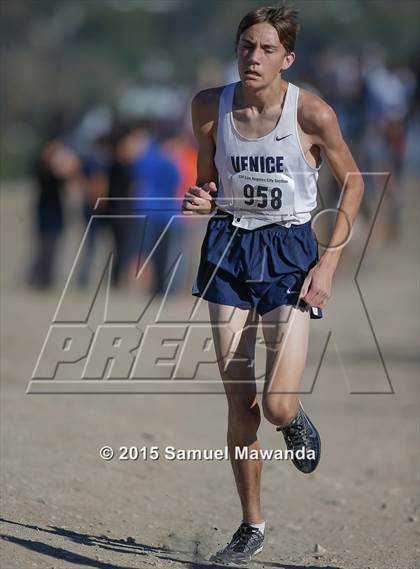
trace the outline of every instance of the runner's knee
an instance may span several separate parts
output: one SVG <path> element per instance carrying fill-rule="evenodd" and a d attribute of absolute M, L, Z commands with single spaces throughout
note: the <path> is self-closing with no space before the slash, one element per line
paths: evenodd
<path fill-rule="evenodd" d="M 285 398 L 281 398 L 272 394 L 264 397 L 263 396 L 262 405 L 264 417 L 272 424 L 278 426 L 285 426 L 296 416 L 297 406 L 296 398 L 289 397 Z"/>

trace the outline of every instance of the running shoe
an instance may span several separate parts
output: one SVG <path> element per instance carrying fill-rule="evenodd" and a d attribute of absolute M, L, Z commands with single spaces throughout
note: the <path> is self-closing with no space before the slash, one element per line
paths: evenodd
<path fill-rule="evenodd" d="M 277 427 L 276 430 L 281 431 L 284 437 L 286 444 L 288 450 L 292 450 L 294 455 L 292 461 L 296 468 L 303 473 L 312 473 L 318 465 L 320 458 L 321 446 L 321 442 L 319 434 L 317 430 L 305 412 L 301 402 L 299 402 L 298 412 L 295 418 L 287 425 L 283 427 Z M 304 454 L 303 458 L 297 458 L 296 452 L 304 448 Z M 307 453 L 310 449 L 314 453 Z"/>
<path fill-rule="evenodd" d="M 209 561 L 223 564 L 234 563 L 240 565 L 242 565 L 250 562 L 255 555 L 262 551 L 263 547 L 264 535 L 259 529 L 252 526 L 245 522 L 243 522 L 233 536 L 229 544 L 212 556 Z"/>

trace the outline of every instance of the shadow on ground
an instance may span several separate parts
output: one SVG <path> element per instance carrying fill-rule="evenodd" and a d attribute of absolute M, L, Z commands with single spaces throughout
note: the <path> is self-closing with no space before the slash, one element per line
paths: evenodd
<path fill-rule="evenodd" d="M 133 555 L 152 555 L 157 558 L 182 564 L 189 569 L 213 569 L 226 566 L 208 562 L 200 557 L 197 552 L 176 550 L 169 548 L 153 546 L 137 542 L 134 538 L 130 537 L 119 539 L 111 538 L 105 535 L 96 535 L 77 532 L 55 526 L 44 527 L 12 521 L 4 518 L 0 518 L 1 522 L 68 539 L 73 543 L 102 548 L 102 549 L 119 553 L 125 553 Z M 110 563 L 84 555 L 78 554 L 63 548 L 50 545 L 36 540 L 32 540 L 0 533 L 0 538 L 40 554 L 74 563 L 80 566 L 93 567 L 100 569 L 132 569 L 132 567 Z M 275 562 L 259 561 L 254 561 L 253 565 L 262 565 L 279 569 L 342 569 L 338 567 L 315 565 L 308 566 L 284 564 Z M 178 557 L 179 553 L 188 557 L 183 559 Z"/>

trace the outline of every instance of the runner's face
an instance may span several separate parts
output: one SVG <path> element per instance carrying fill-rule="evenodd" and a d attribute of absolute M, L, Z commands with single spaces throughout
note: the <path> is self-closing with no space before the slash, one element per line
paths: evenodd
<path fill-rule="evenodd" d="M 291 56 L 287 54 L 286 50 L 280 42 L 276 29 L 268 23 L 260 23 L 247 28 L 241 35 L 237 46 L 238 68 L 239 73 L 242 83 L 251 88 L 260 88 L 265 85 L 270 84 L 278 75 L 281 70 L 289 66 L 288 60 Z"/>

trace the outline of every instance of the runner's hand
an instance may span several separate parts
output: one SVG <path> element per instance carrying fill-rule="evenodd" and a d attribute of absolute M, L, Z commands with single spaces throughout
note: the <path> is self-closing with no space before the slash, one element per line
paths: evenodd
<path fill-rule="evenodd" d="M 181 210 L 183 215 L 202 214 L 210 214 L 214 207 L 213 198 L 210 194 L 217 191 L 216 185 L 213 181 L 209 183 L 205 183 L 201 188 L 197 186 L 191 186 L 185 194 Z"/>
<path fill-rule="evenodd" d="M 309 306 L 320 308 L 325 308 L 327 302 L 331 295 L 333 271 L 320 266 L 317 264 L 309 271 L 301 288 L 299 298 L 306 302 Z"/>

